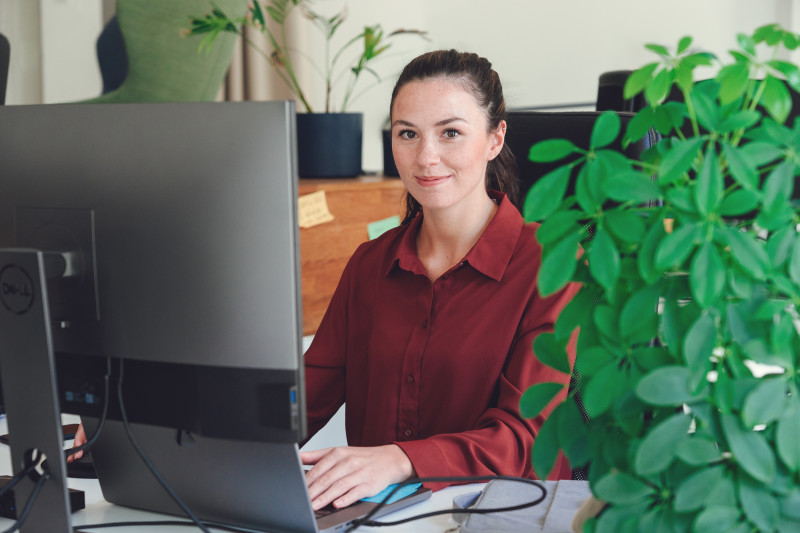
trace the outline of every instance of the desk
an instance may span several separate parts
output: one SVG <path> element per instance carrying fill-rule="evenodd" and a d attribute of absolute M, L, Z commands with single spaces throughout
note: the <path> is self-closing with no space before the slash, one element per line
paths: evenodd
<path fill-rule="evenodd" d="M 114 505 L 104 500 L 97 480 L 74 479 L 70 478 L 69 487 L 84 491 L 87 508 L 72 514 L 73 527 L 89 524 L 135 521 L 181 520 L 177 517 L 131 509 Z M 434 493 L 429 500 L 383 517 L 382 521 L 392 521 L 436 510 L 453 508 L 453 498 L 461 494 L 478 492 L 484 487 L 483 483 L 450 487 Z M 359 528 L 357 532 L 372 533 L 382 532 L 391 533 L 442 533 L 457 526 L 451 515 L 441 515 L 392 527 L 371 528 L 367 527 Z M 569 524 L 572 516 L 577 509 L 577 504 L 570 502 L 570 506 L 575 505 L 574 509 L 555 509 L 552 499 L 556 482 L 547 482 L 550 491 L 549 498 L 540 505 L 542 515 L 540 522 L 545 523 L 544 514 L 550 513 L 546 521 L 551 524 Z M 129 533 L 185 533 L 198 530 L 185 526 L 150 526 L 135 528 L 128 527 L 95 529 L 86 531 Z M 0 444 L 0 474 L 11 474 L 9 447 Z M 545 530 L 535 524 L 531 524 L 530 532 L 539 531 L 549 533 L 572 533 L 567 525 L 562 528 Z M 5 530 L 14 522 L 0 517 L 0 530 Z M 6 421 L 4 415 L 0 421 L 0 434 L 6 433 Z M 73 423 L 77 417 L 65 416 L 65 423 Z M 565 515 L 556 521 L 551 518 L 557 512 Z M 585 482 L 561 482 L 559 483 L 579 484 Z M 211 531 L 221 531 L 212 527 Z"/>

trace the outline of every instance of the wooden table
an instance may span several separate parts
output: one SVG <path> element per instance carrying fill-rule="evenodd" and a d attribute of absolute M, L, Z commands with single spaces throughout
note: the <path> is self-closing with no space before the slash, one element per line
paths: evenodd
<path fill-rule="evenodd" d="M 404 213 L 404 188 L 399 178 L 386 178 L 382 176 L 363 176 L 358 178 L 336 179 L 300 179 L 298 191 L 301 196 L 321 190 L 325 191 L 328 207 L 335 220 L 313 227 L 300 229 L 303 320 L 303 335 L 314 334 L 323 316 L 347 261 L 359 244 L 368 240 L 368 224 L 396 215 L 402 217 Z"/>

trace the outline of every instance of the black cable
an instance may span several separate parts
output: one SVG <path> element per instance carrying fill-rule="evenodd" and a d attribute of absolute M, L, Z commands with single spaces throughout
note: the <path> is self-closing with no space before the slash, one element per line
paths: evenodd
<path fill-rule="evenodd" d="M 133 434 L 129 424 L 124 406 L 122 390 L 123 376 L 123 360 L 120 360 L 119 366 L 118 387 L 118 400 L 121 416 L 126 433 L 131 444 L 144 463 L 159 483 L 193 523 L 205 533 L 211 533 L 205 526 L 184 503 L 166 482 L 146 455 L 137 442 Z"/>
<path fill-rule="evenodd" d="M 378 527 L 398 525 L 422 519 L 445 514 L 485 514 L 514 511 L 535 506 L 541 503 L 547 497 L 547 490 L 540 482 L 525 478 L 510 476 L 471 476 L 469 477 L 443 477 L 413 478 L 398 484 L 374 509 L 363 518 L 355 521 L 344 533 L 349 533 L 361 526 Z M 444 482 L 457 482 L 466 483 L 491 481 L 498 480 L 518 482 L 533 485 L 540 489 L 542 493 L 540 497 L 535 500 L 518 505 L 496 508 L 485 508 L 447 509 L 429 512 L 390 522 L 378 522 L 371 519 L 391 498 L 394 494 L 404 486 L 419 483 Z"/>
<path fill-rule="evenodd" d="M 34 503 L 45 482 L 51 477 L 47 472 L 41 475 L 34 489 L 30 495 L 17 521 L 11 527 L 2 533 L 12 533 L 18 530 L 23 524 L 27 518 Z"/>
<path fill-rule="evenodd" d="M 32 462 L 28 466 L 12 477 L 7 484 L 0 489 L 0 497 L 2 497 L 6 492 L 12 488 L 31 472 L 36 468 L 36 462 Z"/>
<path fill-rule="evenodd" d="M 65 450 L 65 454 L 67 458 L 80 451 L 83 451 L 91 448 L 99 437 L 104 427 L 107 416 L 108 408 L 110 401 L 110 385 L 109 385 L 111 374 L 111 358 L 110 355 L 107 359 L 107 370 L 104 379 L 104 388 L 105 392 L 103 409 L 99 423 L 93 436 L 82 445 Z"/>

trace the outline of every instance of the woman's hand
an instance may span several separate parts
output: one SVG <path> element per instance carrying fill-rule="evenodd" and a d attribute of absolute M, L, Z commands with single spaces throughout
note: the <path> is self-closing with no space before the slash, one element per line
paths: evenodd
<path fill-rule="evenodd" d="M 401 482 L 416 474 L 409 459 L 399 446 L 392 445 L 373 447 L 342 447 L 330 448 L 300 453 L 303 464 L 314 465 L 306 476 L 313 508 L 317 510 L 331 503 L 337 508 L 345 507 L 365 497 L 374 496 L 391 484 Z"/>
<path fill-rule="evenodd" d="M 87 441 L 84 428 L 82 424 L 80 424 L 77 429 L 75 435 L 73 443 L 73 448 L 78 447 L 86 443 Z M 70 463 L 79 459 L 84 455 L 84 451 L 79 451 L 67 457 L 67 462 Z"/>

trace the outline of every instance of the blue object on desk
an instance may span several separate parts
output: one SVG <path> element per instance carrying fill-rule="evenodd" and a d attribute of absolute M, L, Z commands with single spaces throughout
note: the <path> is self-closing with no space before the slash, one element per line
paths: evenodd
<path fill-rule="evenodd" d="M 403 486 L 395 492 L 389 500 L 384 503 L 390 504 L 414 493 L 423 484 L 419 483 L 416 483 Z M 361 501 L 377 503 L 381 503 L 398 484 L 392 484 L 376 495 L 371 497 L 363 498 Z"/>

